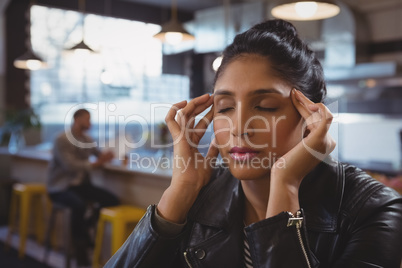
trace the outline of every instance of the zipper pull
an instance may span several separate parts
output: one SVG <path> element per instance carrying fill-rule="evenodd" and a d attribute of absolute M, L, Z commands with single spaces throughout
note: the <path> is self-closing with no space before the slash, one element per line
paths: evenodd
<path fill-rule="evenodd" d="M 192 268 L 192 266 L 188 258 L 188 252 L 186 251 L 183 253 L 184 257 L 184 258 L 189 268 Z"/>
<path fill-rule="evenodd" d="M 296 226 L 296 228 L 300 229 L 303 221 L 303 217 L 301 216 L 301 212 L 299 211 L 298 210 L 295 217 L 291 212 L 287 212 L 289 216 L 288 223 L 287 222 L 287 227 L 294 226 Z"/>

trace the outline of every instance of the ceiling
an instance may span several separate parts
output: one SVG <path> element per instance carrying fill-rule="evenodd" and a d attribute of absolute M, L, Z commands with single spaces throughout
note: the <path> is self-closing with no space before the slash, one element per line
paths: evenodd
<path fill-rule="evenodd" d="M 172 3 L 172 1 L 176 1 L 179 10 L 184 11 L 190 12 L 194 12 L 198 10 L 214 7 L 222 5 L 223 0 L 123 0 L 128 2 L 139 3 L 161 7 L 170 7 Z"/>
<path fill-rule="evenodd" d="M 353 9 L 359 11 L 363 13 L 369 13 L 375 11 L 392 9 L 396 7 L 402 7 L 402 0 L 340 0 L 348 5 Z M 219 6 L 223 5 L 224 1 L 229 1 L 230 3 L 249 2 L 266 2 L 268 3 L 273 1 L 267 0 L 173 0 L 177 2 L 178 9 L 181 11 L 194 12 L 198 10 Z M 124 0 L 128 2 L 139 3 L 161 7 L 168 7 L 172 4 L 172 0 Z"/>

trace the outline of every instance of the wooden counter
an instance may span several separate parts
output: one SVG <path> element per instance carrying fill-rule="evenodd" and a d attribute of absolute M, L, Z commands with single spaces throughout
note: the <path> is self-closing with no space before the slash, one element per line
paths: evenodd
<path fill-rule="evenodd" d="M 103 187 L 117 195 L 123 204 L 129 204 L 138 206 L 144 208 L 151 204 L 156 204 L 160 198 L 165 189 L 169 186 L 171 178 L 172 170 L 152 167 L 146 168 L 140 168 L 133 165 L 130 169 L 130 164 L 125 167 L 121 166 L 117 160 L 112 163 L 106 165 L 101 169 L 93 170 L 91 175 L 93 184 Z M 11 177 L 21 182 L 46 182 L 48 162 L 51 158 L 51 154 L 47 151 L 43 151 L 31 149 L 26 149 L 14 154 L 9 155 L 10 159 L 10 173 Z M 5 151 L 1 151 L 0 154 L 8 154 Z"/>

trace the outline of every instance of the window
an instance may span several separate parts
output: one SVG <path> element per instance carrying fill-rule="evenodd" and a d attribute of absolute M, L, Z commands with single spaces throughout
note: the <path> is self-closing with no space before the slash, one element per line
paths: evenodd
<path fill-rule="evenodd" d="M 31 105 L 39 113 L 43 126 L 42 140 L 51 141 L 59 130 L 63 130 L 65 122 L 69 123 L 71 112 L 81 106 L 89 105 L 93 108 L 92 119 L 94 127 L 91 133 L 94 137 L 104 136 L 111 138 L 120 134 L 113 131 L 118 123 L 107 121 L 112 117 L 137 115 L 142 117 L 149 123 L 162 121 L 167 109 L 160 109 L 155 115 L 151 110 L 151 104 L 160 103 L 172 103 L 189 98 L 189 80 L 187 76 L 162 74 L 162 44 L 152 36 L 160 30 L 160 26 L 153 24 L 88 14 L 83 17 L 83 13 L 34 5 L 31 9 L 31 39 L 33 50 L 40 55 L 47 61 L 49 68 L 31 72 Z M 86 44 L 97 52 L 85 54 L 78 54 L 66 49 L 73 46 L 81 41 L 83 37 Z M 103 134 L 98 131 L 96 125 L 103 125 L 110 129 Z M 105 111 L 99 111 L 100 107 L 104 107 Z"/>

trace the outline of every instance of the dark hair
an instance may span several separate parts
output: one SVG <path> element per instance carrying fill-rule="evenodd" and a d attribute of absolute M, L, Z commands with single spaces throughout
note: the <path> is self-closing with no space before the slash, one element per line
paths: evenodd
<path fill-rule="evenodd" d="M 222 62 L 215 76 L 215 84 L 219 77 L 224 71 L 228 64 L 239 57 L 245 54 L 257 54 L 268 58 L 271 63 L 271 66 L 275 71 L 278 76 L 290 82 L 292 86 L 299 90 L 314 102 L 322 102 L 326 94 L 326 88 L 322 66 L 316 57 L 314 52 L 308 48 L 307 44 L 300 39 L 294 26 L 287 21 L 275 19 L 266 21 L 256 25 L 245 32 L 237 35 L 232 43 L 224 50 Z"/>
<path fill-rule="evenodd" d="M 80 117 L 85 114 L 90 114 L 88 110 L 81 108 L 83 109 L 79 109 L 76 111 L 75 112 L 73 116 L 74 120 Z"/>

